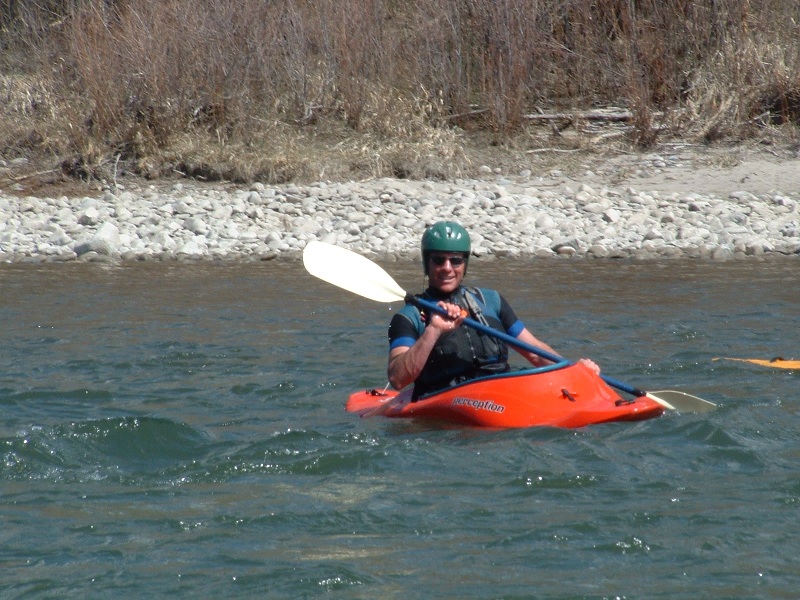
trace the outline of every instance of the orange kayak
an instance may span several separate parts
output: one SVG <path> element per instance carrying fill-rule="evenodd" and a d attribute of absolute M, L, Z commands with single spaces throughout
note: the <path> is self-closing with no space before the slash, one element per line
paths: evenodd
<path fill-rule="evenodd" d="M 351 394 L 346 404 L 347 411 L 366 416 L 383 416 L 393 418 L 412 418 L 445 421 L 462 425 L 498 428 L 516 428 L 538 426 L 576 428 L 594 424 L 617 421 L 637 421 L 658 417 L 665 411 L 662 405 L 646 397 L 623 398 L 590 369 L 581 364 L 558 363 L 547 367 L 517 371 L 471 380 L 411 402 L 408 390 L 399 393 L 391 390 L 362 390 Z"/>
<path fill-rule="evenodd" d="M 787 369 L 795 369 L 800 370 L 800 360 L 789 360 L 778 357 L 767 360 L 768 359 L 748 359 L 723 357 L 721 358 L 713 358 L 712 361 L 723 360 L 745 362 L 762 366 Z"/>

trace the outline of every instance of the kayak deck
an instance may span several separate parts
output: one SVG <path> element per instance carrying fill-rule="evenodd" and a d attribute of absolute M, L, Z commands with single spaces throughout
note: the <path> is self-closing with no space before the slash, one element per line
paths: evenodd
<path fill-rule="evenodd" d="M 365 416 L 383 416 L 391 418 L 410 418 L 446 421 L 462 425 L 499 428 L 513 428 L 539 426 L 574 428 L 606 422 L 643 420 L 659 416 L 665 411 L 663 406 L 647 397 L 623 398 L 590 369 L 582 364 L 559 363 L 547 367 L 517 371 L 471 380 L 424 397 L 412 403 L 410 390 L 399 392 L 391 390 L 360 390 L 350 395 L 345 410 Z"/>

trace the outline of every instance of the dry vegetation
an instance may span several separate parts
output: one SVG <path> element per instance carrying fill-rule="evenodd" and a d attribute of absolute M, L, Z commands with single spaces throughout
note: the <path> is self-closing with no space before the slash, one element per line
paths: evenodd
<path fill-rule="evenodd" d="M 800 119 L 800 4 L 795 0 L 509 0 L 28 0 L 0 0 L 0 158 L 7 164 L 22 156 L 47 172 L 86 179 L 105 179 L 126 172 L 152 178 L 181 174 L 211 180 L 279 182 L 314 179 L 355 179 L 374 176 L 447 177 L 470 172 L 484 152 L 523 157 L 540 148 L 607 150 L 609 144 L 648 148 L 675 136 L 701 143 L 740 141 L 779 135 L 795 137 Z M 610 106 L 613 112 L 590 113 Z"/>

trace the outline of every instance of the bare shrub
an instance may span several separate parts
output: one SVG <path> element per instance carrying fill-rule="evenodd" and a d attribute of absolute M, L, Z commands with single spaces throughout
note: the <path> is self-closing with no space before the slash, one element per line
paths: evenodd
<path fill-rule="evenodd" d="M 798 101 L 800 97 L 800 56 L 797 48 L 787 48 L 771 40 L 749 39 L 740 44 L 728 39 L 714 59 L 695 73 L 688 105 L 694 115 L 692 133 L 709 142 L 727 137 L 745 135 L 750 129 L 750 134 L 769 125 L 799 124 L 800 120 Z"/>
<path fill-rule="evenodd" d="M 630 141 L 640 146 L 654 145 L 662 136 L 688 134 L 707 140 L 758 134 L 759 128 L 796 125 L 800 119 L 800 4 L 794 0 L 764 0 L 754 12 L 749 0 L 335 0 L 39 0 L 29 3 L 0 1 L 0 28 L 3 34 L 0 59 L 0 91 L 10 99 L 0 109 L 0 153 L 43 152 L 59 157 L 74 172 L 98 177 L 106 165 L 122 160 L 130 169 L 155 176 L 175 170 L 209 178 L 269 177 L 282 180 L 334 172 L 357 175 L 443 176 L 469 166 L 459 148 L 466 132 L 484 134 L 494 145 L 504 145 L 528 127 L 530 112 L 623 105 L 632 112 Z M 339 168 L 323 166 L 324 160 L 340 162 Z"/>

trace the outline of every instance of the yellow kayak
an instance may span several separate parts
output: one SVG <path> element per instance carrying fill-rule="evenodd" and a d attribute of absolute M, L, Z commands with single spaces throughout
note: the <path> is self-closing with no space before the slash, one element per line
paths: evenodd
<path fill-rule="evenodd" d="M 746 362 L 762 366 L 786 369 L 800 369 L 800 360 L 787 360 L 780 357 L 776 357 L 768 360 L 764 359 L 753 359 L 733 358 L 724 357 L 720 358 L 715 358 L 711 360 L 725 360 Z"/>

